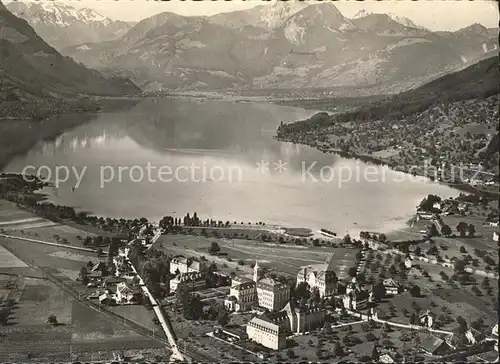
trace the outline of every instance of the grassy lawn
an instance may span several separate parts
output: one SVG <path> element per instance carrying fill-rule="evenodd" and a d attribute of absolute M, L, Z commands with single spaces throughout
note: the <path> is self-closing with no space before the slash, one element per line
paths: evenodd
<path fill-rule="evenodd" d="M 156 244 L 155 248 L 164 250 L 172 254 L 182 254 L 190 256 L 203 256 L 209 260 L 216 262 L 221 269 L 225 264 L 230 271 L 234 271 L 238 268 L 241 273 L 252 274 L 252 270 L 250 266 L 255 260 L 279 274 L 295 276 L 301 266 L 312 264 L 322 264 L 332 253 L 337 264 L 337 275 L 343 278 L 347 276 L 347 271 L 353 264 L 357 250 L 348 248 L 340 248 L 282 245 L 239 239 L 223 239 L 207 238 L 200 236 L 192 236 L 180 235 L 162 235 Z M 218 257 L 210 256 L 207 251 L 212 241 L 216 241 L 221 249 Z M 239 259 L 243 261 L 243 265 L 238 264 Z"/>

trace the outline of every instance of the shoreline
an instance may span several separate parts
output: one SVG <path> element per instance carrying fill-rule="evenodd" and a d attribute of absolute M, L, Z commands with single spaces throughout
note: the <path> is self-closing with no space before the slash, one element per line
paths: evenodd
<path fill-rule="evenodd" d="M 3 172 L 4 169 L 12 159 L 27 152 L 41 140 L 53 139 L 66 131 L 86 123 L 98 115 L 119 110 L 123 108 L 129 108 L 136 104 L 139 100 L 132 98 L 106 98 L 97 100 L 94 105 L 97 109 L 93 111 L 76 111 L 72 110 L 59 114 L 54 114 L 42 120 L 34 120 L 31 118 L 0 118 L 0 172 Z"/>
<path fill-rule="evenodd" d="M 418 176 L 426 179 L 427 181 L 450 187 L 462 192 L 487 196 L 496 198 L 500 196 L 500 191 L 492 192 L 494 191 L 479 190 L 466 183 L 455 183 L 442 181 L 433 179 L 427 176 L 423 173 L 419 171 L 414 174 L 411 174 L 404 170 L 399 169 L 390 164 L 382 158 L 376 157 L 369 155 L 343 151 L 336 149 L 327 149 L 306 143 L 299 143 L 275 136 L 274 139 L 280 142 L 292 143 L 294 145 L 300 145 L 309 147 L 318 150 L 324 154 L 334 154 L 346 159 L 359 160 L 365 163 L 371 163 L 372 165 L 385 166 L 395 172 L 400 172 L 412 177 Z"/>

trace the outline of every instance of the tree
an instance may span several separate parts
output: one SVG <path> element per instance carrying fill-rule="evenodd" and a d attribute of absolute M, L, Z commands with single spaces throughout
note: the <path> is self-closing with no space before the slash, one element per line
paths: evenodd
<path fill-rule="evenodd" d="M 413 297 L 419 297 L 421 295 L 421 291 L 419 286 L 415 285 L 413 285 L 410 289 L 410 293 L 412 296 Z"/>
<path fill-rule="evenodd" d="M 47 319 L 47 323 L 52 324 L 50 325 L 56 326 L 58 323 L 56 315 L 52 314 L 50 315 L 49 315 Z"/>
<path fill-rule="evenodd" d="M 373 286 L 373 296 L 376 302 L 384 298 L 386 294 L 386 289 L 384 285 L 380 282 Z"/>
<path fill-rule="evenodd" d="M 457 232 L 459 232 L 461 238 L 466 236 L 466 232 L 469 230 L 469 226 L 464 222 L 462 221 L 458 223 L 456 227 Z"/>
<path fill-rule="evenodd" d="M 224 327 L 225 326 L 229 323 L 230 319 L 230 318 L 227 312 L 223 310 L 222 309 L 219 313 L 218 317 L 217 315 L 217 320 L 220 326 Z"/>
<path fill-rule="evenodd" d="M 7 325 L 10 314 L 10 310 L 8 308 L 4 307 L 3 307 L 1 308 L 0 309 L 0 324 L 3 325 Z"/>
<path fill-rule="evenodd" d="M 295 354 L 293 350 L 292 349 L 288 349 L 287 352 L 287 356 L 291 359 L 295 358 Z"/>
<path fill-rule="evenodd" d="M 469 224 L 468 227 L 468 233 L 469 237 L 474 237 L 475 235 L 475 226 L 473 224 Z"/>
<path fill-rule="evenodd" d="M 351 267 L 350 269 L 349 267 L 348 274 L 349 276 L 354 278 L 355 276 L 356 278 L 357 271 L 357 267 Z"/>
<path fill-rule="evenodd" d="M 465 333 L 468 329 L 468 325 L 466 321 L 463 317 L 459 316 L 456 319 L 456 321 L 459 325 L 458 332 L 461 333 Z"/>
<path fill-rule="evenodd" d="M 342 346 L 338 343 L 340 342 L 335 342 L 334 347 L 334 348 L 333 352 L 336 357 L 340 357 L 343 356 L 344 352 Z"/>
<path fill-rule="evenodd" d="M 414 251 L 414 253 L 416 256 L 420 256 L 421 254 L 421 248 L 417 246 Z"/>
<path fill-rule="evenodd" d="M 383 233 L 379 235 L 379 242 L 383 243 L 387 242 L 387 238 L 385 234 L 384 235 Z"/>
<path fill-rule="evenodd" d="M 342 243 L 347 245 L 350 244 L 351 244 L 352 240 L 349 234 L 347 234 L 343 237 L 342 242 Z"/>
<path fill-rule="evenodd" d="M 220 248 L 218 244 L 219 243 L 213 242 L 212 241 L 208 250 L 209 254 L 213 255 L 217 255 L 220 251 Z"/>
<path fill-rule="evenodd" d="M 379 355 L 378 352 L 377 347 L 378 346 L 374 345 L 372 351 L 372 357 L 371 357 L 374 361 L 378 360 Z"/>
<path fill-rule="evenodd" d="M 459 248 L 459 252 L 463 254 L 466 254 L 467 252 L 464 246 L 462 246 Z"/>
<path fill-rule="evenodd" d="M 463 273 L 465 269 L 466 265 L 466 262 L 464 260 L 460 259 L 457 259 L 454 264 L 454 268 L 455 272 L 459 273 Z"/>
<path fill-rule="evenodd" d="M 442 226 L 441 231 L 442 235 L 447 236 L 451 235 L 452 234 L 452 230 L 450 226 L 445 224 L 445 225 Z"/>

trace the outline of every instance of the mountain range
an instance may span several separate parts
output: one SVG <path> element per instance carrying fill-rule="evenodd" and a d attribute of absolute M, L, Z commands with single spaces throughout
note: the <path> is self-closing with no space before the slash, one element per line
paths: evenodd
<path fill-rule="evenodd" d="M 122 36 L 136 24 L 135 22 L 116 21 L 104 16 L 89 8 L 78 9 L 62 2 L 53 2 L 49 1 L 41 2 L 27 2 L 15 1 L 7 4 L 6 6 L 13 14 L 26 20 L 34 29 L 39 36 L 45 40 L 48 44 L 57 49 L 61 49 L 68 46 L 89 42 L 95 42 L 106 41 L 116 39 Z"/>
<path fill-rule="evenodd" d="M 476 24 L 455 32 L 433 32 L 414 23 L 410 19 L 389 14 L 368 13 L 363 11 L 348 19 L 330 2 L 277 1 L 268 6 L 259 6 L 246 10 L 208 16 L 194 16 L 188 17 L 166 12 L 143 20 L 136 24 L 118 24 L 88 9 L 76 9 L 54 2 L 48 8 L 43 2 L 40 6 L 53 14 L 59 14 L 56 19 L 30 15 L 36 11 L 19 11 L 20 5 L 12 11 L 26 19 L 36 29 L 51 29 L 53 45 L 58 42 L 59 51 L 91 68 L 129 78 L 145 91 L 157 90 L 256 89 L 279 88 L 283 89 L 308 88 L 351 87 L 381 89 L 394 93 L 425 83 L 446 74 L 466 67 L 498 52 L 498 41 L 495 31 Z M 118 29 L 97 35 L 89 41 L 81 42 L 78 37 L 69 40 L 62 34 L 82 23 L 87 24 L 106 24 L 102 29 Z M 93 25 L 91 29 L 101 29 L 99 25 Z"/>
<path fill-rule="evenodd" d="M 14 100 L 67 95 L 75 96 L 80 94 L 105 95 L 119 95 L 136 93 L 141 90 L 129 80 L 114 76 L 106 75 L 88 68 L 68 57 L 64 57 L 41 38 L 26 21 L 15 16 L 0 2 L 0 72 L 1 76 L 0 91 L 0 100 Z"/>

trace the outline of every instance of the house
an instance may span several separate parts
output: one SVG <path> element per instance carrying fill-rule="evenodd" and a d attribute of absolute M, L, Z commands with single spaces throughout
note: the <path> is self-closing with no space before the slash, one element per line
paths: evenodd
<path fill-rule="evenodd" d="M 485 335 L 477 330 L 473 328 L 469 328 L 465 334 L 466 337 L 469 343 L 469 344 L 473 345 L 476 344 L 485 339 Z"/>
<path fill-rule="evenodd" d="M 401 285 L 397 281 L 392 278 L 388 278 L 382 281 L 385 288 L 387 296 L 388 295 L 396 295 L 400 293 L 401 293 L 402 289 Z"/>
<path fill-rule="evenodd" d="M 246 332 L 249 339 L 263 346 L 273 350 L 280 350 L 286 347 L 286 334 L 284 329 L 279 325 L 275 323 L 264 315 L 257 316 L 250 320 L 246 326 Z"/>
<path fill-rule="evenodd" d="M 426 353 L 433 356 L 437 356 L 445 354 L 449 349 L 448 344 L 442 339 L 431 334 L 430 333 L 421 343 L 420 348 Z"/>
<path fill-rule="evenodd" d="M 121 257 L 127 258 L 129 254 L 130 250 L 130 248 L 128 247 L 122 247 L 118 249 L 118 256 Z"/>
<path fill-rule="evenodd" d="M 177 256 L 172 259 L 170 263 L 170 274 L 189 273 L 193 272 L 196 273 L 204 272 L 207 269 L 204 263 L 193 258 L 188 258 L 181 256 Z"/>
<path fill-rule="evenodd" d="M 497 227 L 499 226 L 499 222 L 495 221 L 492 222 L 491 220 L 489 223 L 488 221 L 488 225 L 491 227 Z"/>
<path fill-rule="evenodd" d="M 108 277 L 104 279 L 102 285 L 104 288 L 119 284 L 119 283 L 123 282 L 123 279 L 118 277 Z"/>
<path fill-rule="evenodd" d="M 419 321 L 421 325 L 427 327 L 431 329 L 434 324 L 436 316 L 435 314 L 428 310 L 427 309 L 424 313 L 419 315 Z"/>
<path fill-rule="evenodd" d="M 493 232 L 493 236 L 492 237 L 493 241 L 498 242 L 499 240 L 499 233 L 497 232 Z"/>
<path fill-rule="evenodd" d="M 175 292 L 181 288 L 186 290 L 189 292 L 198 290 L 206 287 L 206 279 L 204 274 L 199 272 L 190 272 L 186 273 L 182 273 L 178 274 L 175 278 L 171 279 L 169 283 L 170 292 Z"/>
<path fill-rule="evenodd" d="M 406 269 L 411 269 L 412 267 L 412 260 L 410 256 L 406 256 L 404 263 Z"/>
<path fill-rule="evenodd" d="M 321 297 L 328 297 L 336 294 L 338 289 L 338 279 L 334 270 L 334 266 L 333 255 L 327 258 L 324 264 L 309 265 L 307 266 L 301 267 L 297 275 L 297 285 L 303 282 L 307 283 L 310 290 L 317 288 Z"/>
<path fill-rule="evenodd" d="M 99 304 L 106 305 L 113 305 L 117 303 L 110 293 L 104 293 L 100 295 L 99 296 Z"/>
<path fill-rule="evenodd" d="M 499 335 L 498 334 L 498 324 L 496 324 L 492 329 L 492 334 L 493 338 L 498 339 Z"/>
<path fill-rule="evenodd" d="M 118 304 L 133 304 L 138 303 L 139 299 L 140 292 L 137 290 L 131 287 L 124 282 L 117 284 L 116 294 L 115 292 L 114 298 Z"/>

